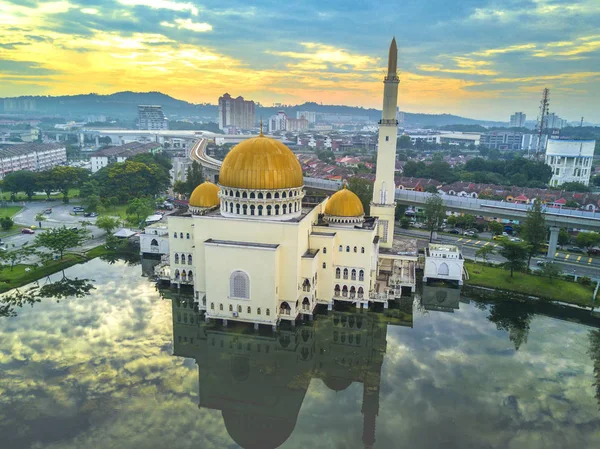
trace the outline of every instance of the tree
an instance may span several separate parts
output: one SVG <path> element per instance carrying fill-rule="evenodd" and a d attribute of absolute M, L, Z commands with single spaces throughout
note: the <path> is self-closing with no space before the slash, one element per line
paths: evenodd
<path fill-rule="evenodd" d="M 562 273 L 562 271 L 558 264 L 552 263 L 547 263 L 545 264 L 544 264 L 540 271 L 541 271 L 542 276 L 547 277 L 552 280 L 553 280 L 559 277 Z"/>
<path fill-rule="evenodd" d="M 172 188 L 174 192 L 182 195 L 186 195 L 187 193 L 187 186 L 186 182 L 179 180 L 173 184 Z"/>
<path fill-rule="evenodd" d="M 185 194 L 190 195 L 197 186 L 201 184 L 205 181 L 203 170 L 201 165 L 198 162 L 195 161 L 187 168 L 185 186 Z"/>
<path fill-rule="evenodd" d="M 24 245 L 22 247 L 7 251 L 0 251 L 0 260 L 6 261 L 10 263 L 10 270 L 13 271 L 14 266 L 22 262 L 28 257 L 35 252 L 34 248 Z"/>
<path fill-rule="evenodd" d="M 432 194 L 426 200 L 424 209 L 426 229 L 430 231 L 430 243 L 433 239 L 433 232 L 441 228 L 444 219 L 446 215 L 446 207 L 441 197 L 437 194 Z"/>
<path fill-rule="evenodd" d="M 408 229 L 410 225 L 410 219 L 407 217 L 402 217 L 400 220 L 400 224 L 401 228 L 406 229 Z"/>
<path fill-rule="evenodd" d="M 138 162 L 133 160 L 127 160 L 124 162 L 111 164 L 103 168 L 94 174 L 93 179 L 97 181 L 99 185 L 100 193 L 100 198 L 114 197 L 118 197 L 119 202 L 123 203 L 133 198 L 137 198 L 141 196 L 153 196 L 167 189 L 170 184 L 170 178 L 165 172 L 163 168 L 157 164 L 148 165 L 142 162 Z"/>
<path fill-rule="evenodd" d="M 154 204 L 152 200 L 147 198 L 135 198 L 129 201 L 128 206 L 125 212 L 130 216 L 136 217 L 131 221 L 137 224 L 141 222 L 142 218 L 146 218 L 153 213 L 154 209 Z"/>
<path fill-rule="evenodd" d="M 69 189 L 75 188 L 83 184 L 89 176 L 89 171 L 83 168 L 66 166 L 55 166 L 50 170 L 53 181 L 54 187 L 58 189 L 63 195 L 63 202 L 68 203 L 69 201 Z"/>
<path fill-rule="evenodd" d="M 335 161 L 335 156 L 332 150 L 319 150 L 316 152 L 318 159 L 319 159 L 325 162 L 330 163 L 334 163 Z"/>
<path fill-rule="evenodd" d="M 25 170 L 17 171 L 8 174 L 4 177 L 3 188 L 11 193 L 11 197 L 14 200 L 18 192 L 24 192 L 27 196 L 29 200 L 31 200 L 37 185 L 37 175 L 33 172 Z"/>
<path fill-rule="evenodd" d="M 401 149 L 413 148 L 412 147 L 413 145 L 410 136 L 406 135 L 403 135 L 397 138 L 397 147 Z"/>
<path fill-rule="evenodd" d="M 496 249 L 492 246 L 490 245 L 486 245 L 481 247 L 475 252 L 475 257 L 481 257 L 484 263 L 487 263 L 488 257 L 494 253 Z"/>
<path fill-rule="evenodd" d="M 405 214 L 407 207 L 406 205 L 403 205 L 399 203 L 396 203 L 395 210 L 395 219 L 396 221 L 401 220 L 404 216 L 405 218 Z"/>
<path fill-rule="evenodd" d="M 348 184 L 348 189 L 357 195 L 361 201 L 366 215 L 369 211 L 370 205 L 370 201 L 372 200 L 373 190 L 373 183 L 365 179 L 355 177 L 349 179 Z"/>
<path fill-rule="evenodd" d="M 93 212 L 97 211 L 97 209 L 101 202 L 100 198 L 98 195 L 92 194 L 83 199 L 83 203 L 85 204 L 87 213 L 88 212 Z"/>
<path fill-rule="evenodd" d="M 531 208 L 527 211 L 527 215 L 521 227 L 521 233 L 524 239 L 527 243 L 530 251 L 529 255 L 528 264 L 529 265 L 532 256 L 538 252 L 546 241 L 547 233 L 547 228 L 541 202 L 536 199 Z"/>
<path fill-rule="evenodd" d="M 120 222 L 117 218 L 106 216 L 102 216 L 104 217 L 99 217 L 96 221 L 95 225 L 99 228 L 103 230 L 108 234 L 111 234 L 113 230 L 119 226 Z"/>
<path fill-rule="evenodd" d="M 87 231 L 75 229 L 70 229 L 65 226 L 61 227 L 50 229 L 36 236 L 35 240 L 35 244 L 59 253 L 62 260 L 64 251 L 69 248 L 80 246 L 85 240 L 87 236 Z"/>
<path fill-rule="evenodd" d="M 0 220 L 0 225 L 3 230 L 7 231 L 11 229 L 14 224 L 14 221 L 9 217 L 1 217 Z"/>
<path fill-rule="evenodd" d="M 98 181 L 94 179 L 90 179 L 89 181 L 83 182 L 80 188 L 80 197 L 84 199 L 89 197 L 93 195 L 99 195 L 100 191 Z"/>
<path fill-rule="evenodd" d="M 499 252 L 499 254 L 508 260 L 503 265 L 506 269 L 510 270 L 510 276 L 513 277 L 514 270 L 522 270 L 526 268 L 529 255 L 530 255 L 530 247 L 526 244 L 522 242 L 513 242 L 503 238 Z"/>
<path fill-rule="evenodd" d="M 580 232 L 576 237 L 575 242 L 578 247 L 583 248 L 590 248 L 596 245 L 600 240 L 600 233 L 594 232 Z"/>
<path fill-rule="evenodd" d="M 56 186 L 55 181 L 52 174 L 50 170 L 46 170 L 37 174 L 37 183 L 38 187 L 46 193 L 48 199 L 50 199 L 51 193 L 56 190 Z"/>
<path fill-rule="evenodd" d="M 491 221 L 488 223 L 488 227 L 490 231 L 491 232 L 495 235 L 501 235 L 504 230 L 504 226 L 500 223 L 496 221 Z"/>
<path fill-rule="evenodd" d="M 558 238 L 558 242 L 557 243 L 561 246 L 569 244 L 571 237 L 567 230 L 563 228 L 561 228 L 559 232 Z"/>
<path fill-rule="evenodd" d="M 47 219 L 43 213 L 37 213 L 35 217 L 35 221 L 37 221 L 40 228 L 42 228 L 42 221 L 44 221 Z"/>
<path fill-rule="evenodd" d="M 517 352 L 523 343 L 527 342 L 528 335 L 530 328 L 530 322 L 535 313 L 533 305 L 528 303 L 516 303 L 507 301 L 503 301 L 492 305 L 488 319 L 495 324 L 498 330 L 504 330 L 508 332 L 509 338 L 513 343 Z"/>

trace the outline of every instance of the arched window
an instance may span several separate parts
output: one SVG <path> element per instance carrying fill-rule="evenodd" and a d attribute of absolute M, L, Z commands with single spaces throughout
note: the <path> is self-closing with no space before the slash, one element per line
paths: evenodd
<path fill-rule="evenodd" d="M 279 192 L 275 192 L 274 197 L 275 199 L 279 199 Z"/>
<path fill-rule="evenodd" d="M 255 214 L 255 207 L 256 206 L 252 205 L 250 207 L 250 215 L 254 216 Z"/>
<path fill-rule="evenodd" d="M 327 252 L 327 248 L 325 247 L 323 247 L 323 254 L 326 254 Z"/>
<path fill-rule="evenodd" d="M 341 275 L 341 270 L 338 266 L 338 268 L 336 268 L 336 278 L 339 279 Z"/>
<path fill-rule="evenodd" d="M 438 275 L 448 276 L 449 274 L 449 268 L 447 264 L 446 263 L 442 263 L 438 268 Z"/>
<path fill-rule="evenodd" d="M 346 246 L 346 252 L 350 252 L 350 246 Z"/>
<path fill-rule="evenodd" d="M 251 200 L 252 199 L 255 199 L 255 193 L 253 192 L 251 192 L 249 196 Z"/>
<path fill-rule="evenodd" d="M 287 205 L 285 204 L 283 204 L 282 208 L 282 212 L 284 215 L 287 214 Z"/>
<path fill-rule="evenodd" d="M 309 310 L 310 308 L 310 300 L 306 296 L 303 300 L 302 304 L 302 308 L 305 310 Z"/>
<path fill-rule="evenodd" d="M 239 304 L 237 309 L 238 313 L 241 313 L 242 311 L 242 306 L 240 305 Z"/>
<path fill-rule="evenodd" d="M 264 193 L 260 192 L 258 194 L 258 199 L 263 199 L 263 194 Z"/>
<path fill-rule="evenodd" d="M 322 265 L 323 269 L 326 269 L 326 264 L 324 261 Z"/>
<path fill-rule="evenodd" d="M 247 215 L 247 212 L 248 208 L 247 204 L 244 204 L 242 208 L 243 210 L 243 215 Z"/>
<path fill-rule="evenodd" d="M 179 236 L 182 240 L 183 238 L 183 233 L 181 232 Z"/>
<path fill-rule="evenodd" d="M 356 294 L 356 290 L 354 286 L 352 286 L 350 290 L 350 298 L 355 298 Z"/>
<path fill-rule="evenodd" d="M 175 231 L 174 236 L 174 238 L 177 238 L 177 234 Z"/>
<path fill-rule="evenodd" d="M 267 214 L 268 216 L 272 215 L 272 207 L 271 205 L 267 205 Z"/>
<path fill-rule="evenodd" d="M 233 213 L 234 205 L 234 203 L 232 202 L 230 202 L 230 213 Z"/>
<path fill-rule="evenodd" d="M 286 192 L 283 192 L 282 194 L 282 198 L 286 198 L 287 196 Z"/>
<path fill-rule="evenodd" d="M 363 247 L 361 247 L 361 253 L 364 254 L 365 252 L 365 248 Z"/>
<path fill-rule="evenodd" d="M 213 311 L 214 309 L 214 303 L 211 302 L 211 307 L 210 307 Z"/>
<path fill-rule="evenodd" d="M 186 275 L 186 271 L 184 270 L 182 270 L 181 277 L 182 281 L 186 281 L 187 277 Z"/>
<path fill-rule="evenodd" d="M 271 193 L 269 192 L 267 192 L 266 197 L 266 199 L 271 199 Z"/>
<path fill-rule="evenodd" d="M 269 316 L 270 316 L 270 309 L 267 308 L 266 311 L 266 315 Z"/>
<path fill-rule="evenodd" d="M 357 253 L 357 248 L 355 245 L 353 249 L 354 253 Z"/>
<path fill-rule="evenodd" d="M 288 209 L 290 214 L 291 213 L 293 212 L 293 203 L 289 203 Z"/>
<path fill-rule="evenodd" d="M 158 246 L 158 243 L 156 239 L 152 239 L 151 244 L 151 246 Z"/>
<path fill-rule="evenodd" d="M 346 267 L 343 271 L 343 277 L 344 279 L 348 279 L 348 270 Z"/>
<path fill-rule="evenodd" d="M 192 265 L 192 255 L 188 255 L 188 265 Z"/>
<path fill-rule="evenodd" d="M 179 264 L 179 255 L 180 254 L 176 253 L 174 258 L 175 262 L 175 264 Z"/>
<path fill-rule="evenodd" d="M 186 239 L 190 239 L 190 234 L 188 233 L 186 233 Z"/>
<path fill-rule="evenodd" d="M 279 215 L 279 211 L 280 207 L 277 203 L 277 205 L 275 205 L 275 215 Z"/>
<path fill-rule="evenodd" d="M 364 281 L 364 270 L 360 270 L 359 273 L 359 281 Z"/>
<path fill-rule="evenodd" d="M 239 214 L 240 214 L 240 204 L 236 204 L 236 213 Z"/>
<path fill-rule="evenodd" d="M 229 311 L 232 312 L 233 311 L 233 307 L 230 303 L 229 307 Z"/>
<path fill-rule="evenodd" d="M 175 272 L 175 279 L 178 280 L 180 276 L 180 271 L 177 269 Z"/>
<path fill-rule="evenodd" d="M 251 312 L 251 308 L 249 305 L 247 308 L 247 313 L 250 314 Z"/>
<path fill-rule="evenodd" d="M 261 309 L 259 308 L 257 308 L 257 312 L 256 312 L 259 316 L 261 313 Z"/>
<path fill-rule="evenodd" d="M 235 197 L 238 198 L 240 197 L 240 192 L 238 191 L 235 192 Z"/>
<path fill-rule="evenodd" d="M 342 289 L 342 295 L 343 297 L 347 297 L 348 295 L 348 288 L 345 284 Z"/>
<path fill-rule="evenodd" d="M 223 304 L 222 303 L 218 306 L 220 306 L 220 311 L 223 311 Z"/>
<path fill-rule="evenodd" d="M 361 299 L 362 299 L 364 295 L 364 291 L 363 287 L 359 287 L 358 290 L 358 298 Z"/>
<path fill-rule="evenodd" d="M 351 278 L 352 280 L 356 280 L 356 270 L 354 269 L 352 269 L 351 274 Z"/>
<path fill-rule="evenodd" d="M 263 207 L 264 206 L 260 205 L 258 207 L 258 215 L 261 216 L 263 215 Z"/>
<path fill-rule="evenodd" d="M 242 195 L 242 198 L 247 198 L 247 192 L 244 191 Z"/>
<path fill-rule="evenodd" d="M 336 284 L 334 290 L 334 296 L 336 296 L 336 297 L 340 296 L 340 285 L 338 284 Z"/>
<path fill-rule="evenodd" d="M 233 272 L 230 277 L 230 297 L 234 298 L 249 299 L 250 295 L 250 281 L 248 276 L 245 272 L 237 270 Z"/>
<path fill-rule="evenodd" d="M 291 309 L 290 305 L 286 302 L 284 301 L 280 306 L 280 314 L 285 315 L 290 315 L 291 311 Z"/>

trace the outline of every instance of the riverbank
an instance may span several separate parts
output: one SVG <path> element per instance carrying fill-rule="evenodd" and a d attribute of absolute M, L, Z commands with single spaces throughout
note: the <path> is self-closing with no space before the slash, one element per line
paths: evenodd
<path fill-rule="evenodd" d="M 512 292 L 549 301 L 557 301 L 591 308 L 594 304 L 592 298 L 594 291 L 594 285 L 586 285 L 561 279 L 553 279 L 519 272 L 515 272 L 511 279 L 509 271 L 502 268 L 487 266 L 470 262 L 465 262 L 465 267 L 469 274 L 469 279 L 465 281 L 465 285 L 484 287 L 494 289 L 500 292 Z"/>
<path fill-rule="evenodd" d="M 15 265 L 12 271 L 7 265 L 0 272 L 0 294 L 38 280 L 80 263 L 83 263 L 108 253 L 105 247 L 105 244 L 101 244 L 81 254 L 69 253 L 65 254 L 63 259 L 52 260 L 41 266 L 22 264 Z M 28 267 L 30 271 L 26 271 Z"/>

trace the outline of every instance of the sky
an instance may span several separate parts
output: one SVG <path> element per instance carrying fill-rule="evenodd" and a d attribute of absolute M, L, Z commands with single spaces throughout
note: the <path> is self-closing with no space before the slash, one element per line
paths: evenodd
<path fill-rule="evenodd" d="M 524 111 L 530 120 L 536 118 L 543 88 L 550 88 L 550 111 L 568 120 L 600 122 L 600 31 L 600 0 L 372 0 L 345 0 L 282 2 L 259 0 L 198 1 L 184 0 L 64 0 L 54 1 L 0 0 L 0 97 L 27 95 L 67 95 L 93 92 L 103 94 L 121 91 L 160 91 L 185 101 L 214 103 L 225 92 L 257 101 L 270 107 L 273 103 L 298 104 L 306 101 L 380 108 L 388 47 L 393 35 L 398 42 L 400 80 L 399 107 L 406 112 L 452 113 L 474 118 L 507 121 L 511 112 Z"/>

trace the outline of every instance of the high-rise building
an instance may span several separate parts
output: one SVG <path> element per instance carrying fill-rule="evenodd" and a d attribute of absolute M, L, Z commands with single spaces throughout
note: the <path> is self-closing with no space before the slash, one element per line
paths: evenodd
<path fill-rule="evenodd" d="M 550 186 L 559 186 L 568 182 L 576 182 L 588 185 L 590 180 L 595 146 L 595 140 L 573 140 L 549 138 L 547 143 L 545 159 L 545 163 L 552 168 L 552 177 L 550 181 Z"/>
<path fill-rule="evenodd" d="M 218 99 L 219 112 L 219 128 L 223 130 L 227 128 L 231 128 L 247 130 L 254 128 L 256 123 L 255 116 L 255 105 L 254 101 L 246 100 L 242 97 L 233 98 L 230 94 L 226 93 Z"/>
<path fill-rule="evenodd" d="M 396 116 L 399 79 L 397 75 L 397 45 L 394 37 L 390 46 L 388 61 L 388 72 L 384 79 L 384 93 L 382 117 L 379 123 L 379 129 L 376 174 L 375 182 L 373 188 L 373 197 L 370 206 L 370 215 L 379 217 L 378 230 L 379 240 L 381 248 L 392 248 L 394 236 L 395 194 L 395 183 L 394 179 L 395 171 L 398 122 Z"/>
<path fill-rule="evenodd" d="M 314 124 L 316 121 L 316 112 L 308 111 L 297 111 L 296 114 L 296 118 L 298 119 L 305 118 L 308 122 L 310 124 Z"/>
<path fill-rule="evenodd" d="M 35 99 L 29 98 L 24 98 L 10 98 L 4 99 L 4 112 L 28 112 L 36 110 L 36 103 Z"/>
<path fill-rule="evenodd" d="M 546 127 L 549 129 L 561 129 L 566 126 L 567 122 L 567 121 L 562 119 L 554 113 L 549 113 L 547 116 Z"/>
<path fill-rule="evenodd" d="M 524 127 L 525 125 L 526 118 L 526 114 L 522 112 L 516 112 L 510 116 L 510 127 Z"/>
<path fill-rule="evenodd" d="M 489 148 L 503 150 L 518 150 L 521 148 L 522 140 L 522 133 L 518 132 L 506 131 L 504 132 L 497 131 L 493 132 L 489 132 L 481 135 L 480 141 L 480 145 Z"/>
<path fill-rule="evenodd" d="M 276 115 L 270 116 L 268 124 L 268 130 L 270 134 L 277 131 L 285 131 L 287 128 L 287 122 L 288 118 L 284 111 L 279 111 Z"/>
<path fill-rule="evenodd" d="M 140 130 L 168 130 L 168 119 L 165 117 L 161 106 L 157 105 L 138 105 L 138 125 Z"/>
<path fill-rule="evenodd" d="M 295 132 L 300 132 L 305 131 L 308 129 L 308 125 L 309 123 L 307 119 L 303 117 L 302 118 L 298 118 L 296 119 L 288 117 L 286 121 L 286 131 Z"/>

